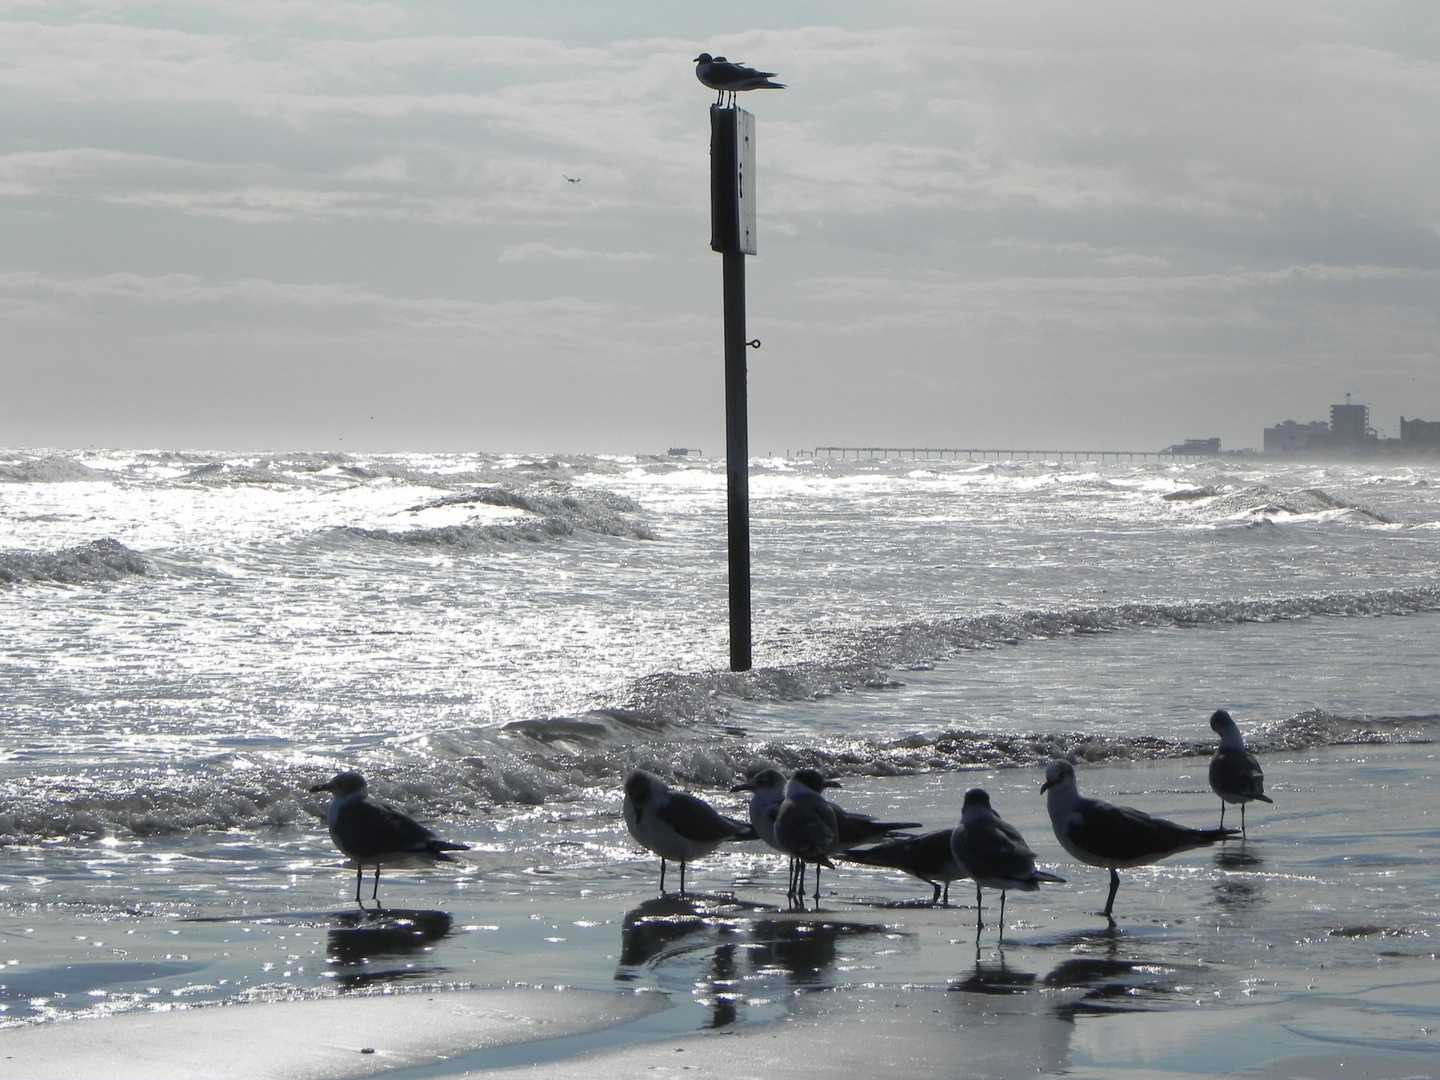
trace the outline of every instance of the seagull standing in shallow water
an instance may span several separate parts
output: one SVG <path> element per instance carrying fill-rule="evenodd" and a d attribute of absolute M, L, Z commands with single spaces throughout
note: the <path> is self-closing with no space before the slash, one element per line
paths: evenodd
<path fill-rule="evenodd" d="M 357 872 L 355 900 L 363 907 L 360 893 L 364 863 L 375 863 L 373 898 L 379 911 L 378 884 L 382 862 L 400 860 L 412 856 L 428 857 L 440 861 L 456 861 L 446 852 L 469 850 L 467 845 L 439 839 L 433 832 L 396 808 L 370 798 L 366 781 L 359 772 L 347 771 L 338 774 L 329 781 L 309 788 L 312 793 L 331 792 L 332 798 L 327 809 L 327 822 L 331 837 L 337 848 L 355 863 Z"/>
<path fill-rule="evenodd" d="M 728 61 L 723 57 L 713 57 L 708 53 L 702 53 L 694 59 L 697 77 L 702 84 L 718 93 L 716 104 L 723 104 L 727 93 L 733 108 L 735 92 L 766 88 L 778 89 L 786 86 L 770 81 L 776 73 L 764 72 L 736 63 Z"/>
<path fill-rule="evenodd" d="M 816 769 L 799 769 L 786 785 L 785 798 L 776 817 L 775 830 L 777 846 L 799 862 L 798 882 L 792 879 L 789 895 L 793 899 L 803 898 L 806 863 L 815 865 L 815 898 L 818 903 L 820 870 L 822 866 L 835 869 L 829 857 L 840 849 L 840 835 L 836 808 L 820 794 L 827 787 L 839 787 L 838 783 L 824 778 Z"/>
<path fill-rule="evenodd" d="M 1068 761 L 1059 760 L 1049 764 L 1041 793 L 1047 793 L 1047 808 L 1057 840 L 1070 854 L 1083 863 L 1110 869 L 1110 887 L 1103 915 L 1112 920 L 1113 903 L 1120 883 L 1117 868 L 1150 864 L 1180 852 L 1215 843 L 1239 832 L 1234 829 L 1191 829 L 1129 807 L 1123 807 L 1080 796 L 1074 770 Z"/>
<path fill-rule="evenodd" d="M 1246 750 L 1241 733 L 1236 723 L 1226 710 L 1218 710 L 1211 717 L 1210 726 L 1220 737 L 1220 743 L 1209 765 L 1209 784 L 1221 800 L 1221 826 L 1223 826 L 1226 803 L 1238 803 L 1241 808 L 1242 819 L 1241 834 L 1245 838 L 1245 803 L 1259 799 L 1267 803 L 1274 802 L 1263 791 L 1263 773 L 1257 759 Z"/>
<path fill-rule="evenodd" d="M 663 895 L 667 860 L 680 862 L 680 894 L 685 894 L 685 869 L 687 863 L 711 853 L 724 841 L 757 839 L 756 832 L 749 825 L 725 816 L 697 797 L 673 790 L 653 774 L 637 769 L 629 774 L 624 783 L 624 816 L 631 835 L 641 845 L 661 858 L 660 890 Z"/>
<path fill-rule="evenodd" d="M 964 799 L 960 826 L 952 831 L 951 845 L 954 858 L 976 883 L 977 901 L 977 933 L 983 926 L 982 886 L 1001 889 L 1000 928 L 1003 936 L 1005 899 L 1007 890 L 1036 891 L 1042 883 L 1064 883 L 1064 879 L 1036 868 L 1034 854 L 1017 830 L 998 816 L 991 807 L 988 792 L 977 788 L 967 792 Z"/>
<path fill-rule="evenodd" d="M 931 905 L 949 906 L 948 891 L 951 882 L 968 876 L 967 871 L 954 857 L 951 844 L 953 830 L 948 828 L 930 832 L 920 836 L 902 838 L 872 847 L 852 849 L 840 858 L 864 864 L 900 870 L 930 884 L 933 890 Z"/>
<path fill-rule="evenodd" d="M 787 791 L 787 780 L 777 769 L 769 768 L 757 773 L 747 781 L 732 788 L 731 792 L 752 791 L 749 807 L 750 822 L 761 840 L 783 854 L 789 854 L 778 842 L 776 836 L 776 822 Z M 857 846 L 894 838 L 900 830 L 921 827 L 918 822 L 883 822 L 863 813 L 848 811 L 833 803 L 827 803 L 836 818 L 837 841 L 836 852 L 848 851 Z M 817 770 L 802 770 L 806 778 L 801 780 L 814 792 L 822 795 L 825 788 L 842 786 L 836 781 L 824 779 Z M 789 895 L 794 896 L 800 887 L 796 885 L 797 870 L 793 854 L 791 858 Z"/>

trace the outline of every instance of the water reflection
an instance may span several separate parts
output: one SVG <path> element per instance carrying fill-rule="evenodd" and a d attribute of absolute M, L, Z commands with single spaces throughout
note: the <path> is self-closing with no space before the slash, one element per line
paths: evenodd
<path fill-rule="evenodd" d="M 697 1003 L 711 1009 L 707 1027 L 718 1028 L 746 1020 L 753 1008 L 770 1009 L 800 988 L 819 989 L 832 984 L 838 966 L 844 961 L 844 942 L 865 936 L 889 933 L 885 926 L 811 917 L 789 917 L 774 909 L 761 910 L 734 901 L 672 896 L 649 899 L 627 913 L 622 923 L 620 962 L 615 978 L 621 981 L 654 980 L 677 991 L 686 987 Z"/>
<path fill-rule="evenodd" d="M 995 995 L 1009 995 L 1027 993 L 1035 989 L 1037 973 L 1018 971 L 1009 967 L 1003 951 L 997 951 L 998 960 L 984 961 L 977 946 L 974 969 L 969 975 L 952 983 L 950 989 L 959 992 L 968 992 Z"/>
<path fill-rule="evenodd" d="M 674 943 L 706 930 L 707 924 L 696 901 L 676 894 L 648 899 L 625 914 L 622 926 L 622 944 L 620 962 L 622 968 L 634 968 L 649 963 L 670 949 Z M 616 979 L 632 979 L 635 975 L 628 973 L 617 973 Z"/>
<path fill-rule="evenodd" d="M 330 968 L 330 975 L 342 989 L 355 989 L 433 975 L 437 969 L 408 962 L 395 966 L 394 961 L 430 954 L 433 944 L 449 934 L 452 924 L 452 916 L 443 911 L 387 909 L 346 912 L 332 916 L 338 925 L 328 931 L 326 961 Z"/>
<path fill-rule="evenodd" d="M 1171 1006 L 1180 997 L 1191 998 L 1214 991 L 1216 972 L 1190 952 L 1191 943 L 1161 939 L 1145 939 L 1108 930 L 1076 934 L 1058 943 L 1072 954 L 1048 972 L 1040 981 L 1045 989 L 1062 993 L 1053 1011 L 1062 1018 L 1144 1011 Z"/>

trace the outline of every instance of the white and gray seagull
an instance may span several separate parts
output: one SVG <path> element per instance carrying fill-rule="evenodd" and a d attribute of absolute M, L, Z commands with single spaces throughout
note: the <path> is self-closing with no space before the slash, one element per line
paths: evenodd
<path fill-rule="evenodd" d="M 783 774 L 772 767 L 756 773 L 748 780 L 731 788 L 732 793 L 743 791 L 752 792 L 748 807 L 750 823 L 760 839 L 775 850 L 788 854 L 776 840 L 775 823 L 786 796 L 787 782 Z M 833 803 L 829 803 L 836 817 L 838 852 L 847 851 L 858 846 L 892 838 L 902 830 L 921 827 L 919 822 L 878 822 L 871 815 L 846 810 Z M 823 788 L 842 786 L 837 781 L 826 780 L 817 770 L 804 770 L 810 789 L 823 795 Z M 794 895 L 798 888 L 796 884 L 797 867 L 792 855 L 789 895 Z"/>
<path fill-rule="evenodd" d="M 717 104 L 723 105 L 727 94 L 733 107 L 735 93 L 762 88 L 775 89 L 785 88 L 785 85 L 770 81 L 777 73 L 760 71 L 707 53 L 702 53 L 694 59 L 697 77 L 704 86 L 717 91 Z"/>
<path fill-rule="evenodd" d="M 1046 883 L 1064 883 L 1065 879 L 1036 868 L 1034 854 L 1018 831 L 994 812 L 987 791 L 976 788 L 965 793 L 960 825 L 952 831 L 951 846 L 954 858 L 975 882 L 977 898 L 977 933 L 983 926 L 982 886 L 1001 889 L 1000 929 L 1003 936 L 1005 899 L 1007 890 L 1034 891 Z"/>
<path fill-rule="evenodd" d="M 1272 803 L 1272 799 L 1265 794 L 1263 788 L 1263 773 L 1256 757 L 1247 751 L 1239 727 L 1227 711 L 1218 709 L 1210 719 L 1210 728 L 1220 736 L 1219 745 L 1209 764 L 1209 782 L 1212 789 L 1221 800 L 1220 826 L 1224 824 L 1225 807 L 1227 803 L 1240 805 L 1242 818 L 1241 835 L 1245 837 L 1245 803 L 1256 800 Z"/>
<path fill-rule="evenodd" d="M 663 895 L 667 860 L 680 863 L 680 894 L 685 894 L 685 868 L 688 863 L 711 853 L 724 842 L 756 839 L 756 831 L 748 825 L 723 815 L 698 797 L 671 789 L 657 777 L 643 770 L 635 769 L 625 779 L 623 809 L 627 826 L 633 838 L 644 847 L 661 858 L 660 890 Z"/>
<path fill-rule="evenodd" d="M 327 809 L 327 823 L 331 837 L 337 848 L 355 863 L 357 872 L 355 900 L 363 907 L 361 891 L 364 863 L 374 863 L 375 869 L 372 897 L 379 911 L 378 884 L 382 862 L 408 861 L 416 856 L 441 861 L 456 861 L 446 852 L 469 850 L 468 845 L 444 840 L 400 810 L 370 797 L 364 776 L 354 771 L 343 771 L 325 783 L 314 785 L 309 789 L 312 793 L 331 792 L 332 798 Z"/>
<path fill-rule="evenodd" d="M 872 847 L 856 848 L 844 853 L 841 858 L 867 865 L 896 869 L 911 875 L 931 885 L 933 893 L 930 903 L 948 907 L 948 892 L 951 882 L 968 876 L 967 871 L 953 855 L 951 840 L 953 829 L 946 828 L 929 832 L 917 837 L 905 837 Z"/>
<path fill-rule="evenodd" d="M 825 779 L 816 769 L 799 769 L 786 784 L 785 795 L 775 821 L 776 843 L 781 850 L 795 859 L 799 863 L 798 881 L 793 878 L 788 895 L 793 899 L 803 899 L 805 871 L 806 864 L 815 865 L 815 900 L 820 896 L 820 867 L 835 868 L 829 857 L 839 851 L 840 835 L 836 808 L 820 794 L 827 787 L 839 786 L 837 782 Z"/>
<path fill-rule="evenodd" d="M 1150 864 L 1177 853 L 1214 843 L 1239 832 L 1234 829 L 1194 829 L 1148 815 L 1137 809 L 1114 805 L 1079 795 L 1074 769 L 1068 761 L 1058 760 L 1049 764 L 1041 791 L 1047 794 L 1047 808 L 1056 837 L 1067 852 L 1083 863 L 1110 869 L 1110 887 L 1103 915 L 1111 920 L 1114 900 L 1119 886 L 1118 868 Z"/>

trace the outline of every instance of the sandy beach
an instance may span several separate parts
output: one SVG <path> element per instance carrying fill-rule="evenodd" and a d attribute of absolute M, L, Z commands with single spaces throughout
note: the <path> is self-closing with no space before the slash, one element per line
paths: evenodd
<path fill-rule="evenodd" d="M 1103 900 L 1104 872 L 1075 865 L 1055 846 L 1031 770 L 851 780 L 844 793 L 851 807 L 939 822 L 966 787 L 980 784 L 1069 884 L 1010 898 L 1003 938 L 994 923 L 997 896 L 986 896 L 988 926 L 977 935 L 971 885 L 955 883 L 950 909 L 920 904 L 929 888 L 913 880 L 852 865 L 829 877 L 819 910 L 787 911 L 779 902 L 777 861 L 750 845 L 733 848 L 692 868 L 693 897 L 655 896 L 655 862 L 634 851 L 610 868 L 558 867 L 509 888 L 480 873 L 452 892 L 454 924 L 410 926 L 410 944 L 344 910 L 200 920 L 131 919 L 128 963 L 144 963 L 146 941 L 203 970 L 208 947 L 219 971 L 241 940 L 262 951 L 266 932 L 288 949 L 301 937 L 331 973 L 312 990 L 255 989 L 244 1003 L 207 1004 L 165 994 L 99 1019 L 93 1013 L 0 1031 L 0 1075 L 11 1077 L 247 1077 L 482 1076 L 513 1069 L 548 1078 L 608 1073 L 732 1077 L 771 1076 L 777 1060 L 795 1077 L 871 1077 L 902 1066 L 909 1077 L 1132 1076 L 1433 1077 L 1440 1043 L 1440 963 L 1434 954 L 1436 873 L 1430 803 L 1413 797 L 1434 776 L 1405 767 L 1396 749 L 1370 746 L 1275 762 L 1277 804 L 1251 816 L 1251 840 L 1124 872 L 1113 929 L 1093 913 Z M 1196 759 L 1083 771 L 1099 792 L 1174 817 L 1208 824 L 1218 807 L 1197 780 Z M 440 875 L 412 873 L 387 885 L 397 900 L 441 885 Z M 306 886 L 338 898 L 349 883 L 343 871 L 314 870 Z M 1363 788 L 1363 809 L 1334 806 L 1334 784 Z M 615 820 L 592 823 L 596 831 L 623 829 Z"/>

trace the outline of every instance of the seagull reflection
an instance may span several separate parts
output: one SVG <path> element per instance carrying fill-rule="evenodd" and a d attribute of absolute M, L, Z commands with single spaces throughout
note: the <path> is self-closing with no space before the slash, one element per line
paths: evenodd
<path fill-rule="evenodd" d="M 623 968 L 635 968 L 655 961 L 670 951 L 674 943 L 707 929 L 707 924 L 696 901 L 677 895 L 666 895 L 646 900 L 626 913 L 623 921 L 620 963 Z M 635 979 L 634 973 L 620 972 L 615 977 L 623 981 Z"/>
<path fill-rule="evenodd" d="M 747 957 L 752 968 L 759 974 L 774 973 L 783 975 L 794 986 L 817 987 L 823 984 L 838 958 L 838 946 L 842 939 L 887 932 L 883 925 L 804 919 L 756 920 L 750 928 Z"/>
<path fill-rule="evenodd" d="M 975 968 L 971 974 L 949 986 L 952 991 L 1000 995 L 1022 994 L 1033 990 L 1037 977 L 1036 973 L 1015 971 L 1007 965 L 1003 951 L 998 952 L 998 962 L 987 962 L 982 960 L 977 946 Z"/>
<path fill-rule="evenodd" d="M 354 989 L 435 975 L 437 968 L 408 963 L 398 966 L 379 966 L 387 962 L 432 952 L 432 944 L 448 935 L 452 925 L 452 916 L 444 911 L 388 909 L 384 911 L 366 910 L 334 916 L 339 925 L 328 932 L 326 962 L 331 967 L 330 975 L 342 989 Z"/>
<path fill-rule="evenodd" d="M 1262 858 L 1243 847 L 1236 849 L 1225 848 L 1216 852 L 1214 856 L 1214 862 L 1217 867 L 1223 870 L 1255 870 L 1264 864 Z"/>

